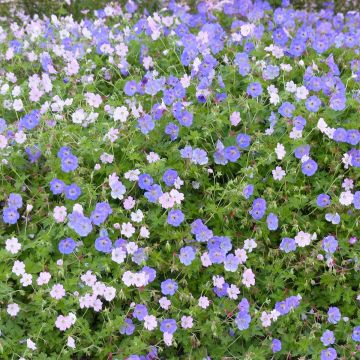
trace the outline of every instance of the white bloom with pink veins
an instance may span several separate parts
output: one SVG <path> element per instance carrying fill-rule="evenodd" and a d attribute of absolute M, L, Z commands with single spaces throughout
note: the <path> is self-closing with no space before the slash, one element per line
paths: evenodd
<path fill-rule="evenodd" d="M 85 99 L 88 104 L 89 105 L 95 108 L 97 108 L 101 105 L 102 101 L 102 99 L 100 95 L 99 94 L 95 94 L 90 92 L 86 92 L 88 93 L 85 93 Z"/>
<path fill-rule="evenodd" d="M 24 273 L 21 278 L 20 281 L 21 284 L 25 287 L 26 287 L 32 284 L 32 275 L 30 274 Z"/>
<path fill-rule="evenodd" d="M 126 210 L 130 210 L 135 206 L 136 202 L 133 197 L 130 196 L 123 200 L 124 207 Z"/>
<path fill-rule="evenodd" d="M 181 324 L 182 328 L 187 329 L 192 328 L 193 326 L 193 318 L 190 316 L 182 316 L 181 320 Z"/>
<path fill-rule="evenodd" d="M 31 349 L 31 350 L 35 351 L 37 348 L 36 344 L 29 338 L 28 338 L 26 342 L 27 344 L 27 348 Z"/>
<path fill-rule="evenodd" d="M 238 294 L 240 294 L 240 291 L 236 285 L 232 284 L 226 291 L 230 299 L 232 299 L 236 300 L 238 298 Z"/>
<path fill-rule="evenodd" d="M 143 225 L 140 229 L 140 237 L 145 238 L 149 238 L 150 234 L 149 230 L 144 226 Z"/>
<path fill-rule="evenodd" d="M 66 74 L 69 76 L 77 74 L 80 68 L 80 67 L 76 59 L 72 58 L 70 61 L 64 69 Z"/>
<path fill-rule="evenodd" d="M 8 141 L 6 137 L 4 135 L 0 134 L 0 149 L 5 149 L 7 146 Z"/>
<path fill-rule="evenodd" d="M 20 251 L 21 247 L 21 245 L 16 237 L 12 237 L 12 238 L 6 240 L 6 250 L 12 254 L 16 254 Z"/>
<path fill-rule="evenodd" d="M 159 200 L 158 200 L 162 207 L 166 209 L 172 208 L 174 206 L 175 202 L 174 198 L 167 192 L 164 192 L 159 198 Z"/>
<path fill-rule="evenodd" d="M 67 339 L 67 346 L 73 349 L 75 349 L 76 345 L 75 346 L 75 341 L 70 335 Z"/>
<path fill-rule="evenodd" d="M 160 160 L 160 156 L 156 153 L 154 152 L 150 152 L 146 157 L 148 162 L 150 163 L 154 163 Z"/>
<path fill-rule="evenodd" d="M 157 326 L 157 321 L 155 316 L 153 315 L 146 315 L 144 318 L 144 325 L 145 329 L 149 330 L 150 331 L 154 330 Z"/>
<path fill-rule="evenodd" d="M 128 238 L 129 238 L 135 233 L 135 229 L 131 223 L 129 222 L 125 223 L 124 222 L 121 226 L 121 234 Z"/>
<path fill-rule="evenodd" d="M 129 111 L 128 110 L 125 106 L 120 106 L 122 107 L 116 107 L 113 114 L 114 120 L 115 121 L 119 121 L 123 123 L 126 122 L 127 119 L 129 115 Z"/>
<path fill-rule="evenodd" d="M 159 303 L 162 309 L 163 308 L 164 310 L 168 310 L 169 309 L 171 305 L 171 301 L 165 297 L 161 297 L 163 298 L 160 298 Z"/>
<path fill-rule="evenodd" d="M 16 143 L 21 144 L 22 144 L 26 141 L 27 137 L 25 132 L 21 131 L 19 131 L 15 133 L 15 139 Z"/>
<path fill-rule="evenodd" d="M 110 286 L 111 287 L 106 287 L 104 291 L 103 298 L 104 296 L 105 300 L 110 302 L 111 301 L 115 298 L 116 293 L 116 289 L 115 288 Z"/>
<path fill-rule="evenodd" d="M 230 115 L 230 119 L 231 125 L 236 126 L 241 122 L 241 117 L 239 112 L 236 111 L 234 112 Z"/>
<path fill-rule="evenodd" d="M 272 173 L 274 180 L 281 181 L 286 174 L 286 172 L 281 168 L 283 167 L 277 166 L 273 171 L 272 169 Z"/>
<path fill-rule="evenodd" d="M 263 328 L 264 327 L 269 327 L 271 325 L 271 321 L 272 317 L 271 314 L 269 314 L 264 311 L 263 311 L 261 315 L 260 321 L 261 320 Z"/>
<path fill-rule="evenodd" d="M 247 239 L 244 241 L 244 245 L 243 248 L 248 251 L 247 252 L 251 253 L 253 249 L 255 249 L 257 246 L 257 244 L 254 239 Z"/>
<path fill-rule="evenodd" d="M 201 260 L 202 264 L 204 267 L 208 267 L 212 265 L 212 263 L 209 256 L 208 252 L 204 252 L 201 256 Z"/>
<path fill-rule="evenodd" d="M 246 269 L 243 274 L 242 279 L 242 284 L 249 288 L 250 287 L 253 285 L 255 285 L 255 276 L 251 269 Z"/>
<path fill-rule="evenodd" d="M 341 192 L 339 199 L 340 204 L 345 205 L 343 206 L 348 206 L 352 204 L 354 196 L 351 192 L 352 191 L 344 191 L 346 192 Z"/>
<path fill-rule="evenodd" d="M 53 217 L 57 223 L 60 223 L 65 221 L 67 215 L 67 211 L 66 207 L 62 206 L 56 206 L 54 209 Z"/>
<path fill-rule="evenodd" d="M 295 237 L 294 239 L 296 244 L 300 247 L 304 247 L 310 244 L 311 240 L 311 234 L 300 231 Z"/>
<path fill-rule="evenodd" d="M 68 316 L 59 315 L 56 320 L 55 325 L 60 331 L 64 331 L 70 328 L 72 324 L 72 321 L 70 317 Z"/>
<path fill-rule="evenodd" d="M 92 271 L 88 270 L 85 274 L 81 275 L 81 279 L 86 285 L 91 287 L 95 284 L 97 280 L 95 275 L 92 274 Z"/>
<path fill-rule="evenodd" d="M 173 336 L 174 335 L 166 332 L 163 335 L 164 342 L 167 346 L 171 346 L 172 344 Z"/>
<path fill-rule="evenodd" d="M 221 289 L 224 283 L 225 283 L 225 279 L 223 277 L 219 276 L 218 277 L 217 275 L 212 277 L 213 283 L 214 286 L 220 289 Z"/>
<path fill-rule="evenodd" d="M 205 296 L 201 296 L 199 299 L 198 304 L 201 308 L 206 309 L 210 304 L 210 303 L 207 297 Z"/>
<path fill-rule="evenodd" d="M 245 250 L 243 249 L 236 249 L 235 252 L 235 254 L 240 261 L 240 264 L 242 264 L 246 262 L 247 258 L 247 254 Z"/>
<path fill-rule="evenodd" d="M 281 160 L 285 157 L 286 153 L 284 145 L 280 143 L 277 143 L 277 145 L 275 149 L 275 153 L 276 153 L 278 159 Z"/>
<path fill-rule="evenodd" d="M 113 261 L 119 264 L 123 263 L 126 257 L 126 253 L 122 248 L 118 247 L 119 248 L 114 248 L 112 251 L 112 257 L 111 257 Z"/>
<path fill-rule="evenodd" d="M 21 261 L 16 260 L 12 268 L 12 272 L 16 274 L 18 276 L 25 274 L 25 264 Z"/>
<path fill-rule="evenodd" d="M 19 313 L 20 309 L 19 305 L 15 303 L 10 303 L 12 304 L 8 304 L 6 312 L 11 316 L 14 317 Z"/>
<path fill-rule="evenodd" d="M 55 299 L 58 300 L 59 300 L 64 297 L 66 293 L 64 288 L 62 284 L 54 284 L 50 292 L 50 296 Z"/>
<path fill-rule="evenodd" d="M 47 282 L 49 282 L 51 278 L 51 274 L 48 272 L 41 272 L 39 275 L 38 280 L 37 278 L 37 283 L 39 286 L 44 285 L 49 283 Z"/>

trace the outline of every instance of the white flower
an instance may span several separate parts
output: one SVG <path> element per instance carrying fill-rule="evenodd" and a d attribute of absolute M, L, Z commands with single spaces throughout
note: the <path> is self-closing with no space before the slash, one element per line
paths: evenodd
<path fill-rule="evenodd" d="M 229 287 L 228 287 L 226 291 L 230 299 L 232 299 L 236 300 L 238 297 L 238 293 L 239 295 L 240 291 L 236 285 L 233 284 Z"/>
<path fill-rule="evenodd" d="M 23 110 L 23 103 L 21 99 L 15 99 L 13 103 L 13 109 L 18 112 Z"/>
<path fill-rule="evenodd" d="M 21 278 L 20 281 L 20 282 L 24 287 L 28 286 L 32 284 L 32 275 L 30 274 L 24 273 Z"/>
<path fill-rule="evenodd" d="M 163 308 L 164 310 L 168 310 L 171 305 L 171 301 L 166 298 L 167 297 L 162 297 L 161 299 L 160 297 L 159 303 L 162 309 Z"/>
<path fill-rule="evenodd" d="M 113 261 L 119 264 L 123 263 L 126 257 L 126 252 L 120 247 L 116 248 L 115 247 L 112 251 L 112 257 L 111 257 Z"/>
<path fill-rule="evenodd" d="M 318 120 L 317 127 L 320 131 L 324 133 L 328 126 L 327 125 L 324 119 L 322 118 L 321 118 Z"/>
<path fill-rule="evenodd" d="M 157 326 L 157 321 L 155 316 L 153 315 L 146 315 L 144 318 L 144 325 L 145 329 L 149 330 L 150 331 L 154 330 Z"/>
<path fill-rule="evenodd" d="M 240 27 L 241 35 L 245 37 L 249 35 L 253 32 L 254 29 L 254 25 L 252 24 L 245 24 Z"/>
<path fill-rule="evenodd" d="M 47 284 L 50 280 L 51 278 L 51 274 L 48 272 L 40 272 L 40 273 L 37 279 L 37 284 L 40 286 Z"/>
<path fill-rule="evenodd" d="M 351 205 L 353 201 L 354 195 L 349 191 L 344 191 L 346 192 L 341 192 L 339 199 L 339 201 L 342 205 L 347 206 Z"/>
<path fill-rule="evenodd" d="M 185 89 L 189 87 L 190 86 L 190 82 L 191 78 L 189 75 L 185 74 L 184 74 L 182 78 L 181 77 L 180 82 L 183 88 Z"/>
<path fill-rule="evenodd" d="M 128 110 L 125 106 L 120 106 L 122 107 L 116 107 L 113 114 L 114 120 L 115 121 L 126 122 L 127 119 L 129 115 L 129 111 Z"/>
<path fill-rule="evenodd" d="M 236 249 L 235 251 L 235 255 L 237 256 L 240 261 L 240 265 L 241 264 L 245 263 L 247 259 L 247 255 L 245 250 L 243 249 Z"/>
<path fill-rule="evenodd" d="M 295 93 L 297 88 L 296 84 L 292 81 L 288 82 L 287 82 L 285 86 L 285 90 L 291 93 Z"/>
<path fill-rule="evenodd" d="M 304 247 L 310 244 L 311 240 L 311 234 L 300 231 L 295 237 L 294 239 L 296 243 L 299 247 Z"/>
<path fill-rule="evenodd" d="M 190 316 L 182 316 L 181 319 L 181 324 L 182 328 L 186 329 L 194 327 L 193 326 L 193 318 Z"/>
<path fill-rule="evenodd" d="M 352 166 L 352 156 L 346 153 L 344 153 L 342 159 L 342 163 L 344 164 L 344 168 L 347 169 L 350 167 L 348 166 Z"/>
<path fill-rule="evenodd" d="M 175 189 L 172 189 L 170 192 L 170 194 L 171 198 L 175 201 L 173 202 L 177 203 L 179 206 L 181 203 L 184 199 L 184 194 L 180 192 Z"/>
<path fill-rule="evenodd" d="M 274 321 L 276 321 L 281 314 L 280 312 L 279 312 L 275 309 L 273 309 L 270 314 L 271 319 Z"/>
<path fill-rule="evenodd" d="M 115 298 L 116 293 L 116 289 L 115 288 L 110 286 L 111 287 L 106 287 L 103 293 L 103 297 L 106 298 L 104 299 L 110 302 L 111 301 Z"/>
<path fill-rule="evenodd" d="M 276 153 L 278 159 L 281 160 L 285 157 L 286 153 L 285 148 L 283 144 L 277 143 L 277 145 L 275 149 L 275 153 Z"/>
<path fill-rule="evenodd" d="M 132 212 L 131 215 L 131 220 L 138 223 L 142 221 L 144 217 L 143 213 L 139 208 L 136 212 Z"/>
<path fill-rule="evenodd" d="M 243 274 L 242 279 L 242 284 L 249 288 L 250 287 L 253 285 L 255 285 L 255 276 L 251 269 L 246 269 Z"/>
<path fill-rule="evenodd" d="M 128 171 L 124 174 L 125 178 L 126 179 L 130 181 L 137 181 L 140 174 L 140 171 L 137 169 L 133 169 L 135 170 L 130 170 Z"/>
<path fill-rule="evenodd" d="M 7 312 L 10 316 L 15 317 L 18 313 L 20 310 L 20 309 L 19 305 L 15 303 L 10 303 L 12 304 L 8 304 L 7 308 Z"/>
<path fill-rule="evenodd" d="M 272 173 L 274 180 L 281 181 L 282 179 L 286 174 L 286 172 L 281 168 L 283 167 L 277 166 L 273 171 L 272 169 Z"/>
<path fill-rule="evenodd" d="M 159 155 L 153 152 L 150 152 L 146 157 L 148 162 L 150 163 L 154 163 L 160 160 L 160 159 Z"/>
<path fill-rule="evenodd" d="M 87 115 L 83 109 L 81 108 L 79 109 L 77 109 L 72 115 L 72 119 L 73 123 L 80 124 L 82 124 L 85 119 Z"/>
<path fill-rule="evenodd" d="M 54 211 L 53 216 L 56 222 L 59 223 L 64 222 L 66 218 L 67 214 L 67 209 L 63 206 L 56 206 L 54 209 Z"/>
<path fill-rule="evenodd" d="M 173 336 L 174 335 L 166 332 L 163 334 L 163 338 L 164 342 L 167 346 L 171 346 L 172 344 Z"/>
<path fill-rule="evenodd" d="M 27 348 L 28 348 L 34 351 L 35 350 L 37 349 L 36 345 L 31 339 L 27 339 L 26 344 L 27 342 Z"/>
<path fill-rule="evenodd" d="M 305 86 L 301 86 L 296 89 L 296 95 L 295 95 L 297 99 L 302 100 L 306 99 L 309 93 L 309 92 Z"/>
<path fill-rule="evenodd" d="M 76 345 L 75 347 L 75 340 L 70 336 L 68 336 L 67 341 L 67 346 L 73 349 L 75 349 Z"/>
<path fill-rule="evenodd" d="M 257 247 L 257 243 L 253 240 L 255 239 L 246 239 L 244 242 L 244 246 L 242 247 L 250 253 L 253 252 L 251 251 Z"/>
<path fill-rule="evenodd" d="M 8 141 L 6 137 L 4 135 L 0 134 L 0 149 L 5 149 L 7 146 Z"/>
<path fill-rule="evenodd" d="M 16 237 L 12 237 L 12 238 L 6 240 L 6 250 L 12 254 L 16 254 L 20 251 L 21 247 L 21 245 Z"/>
<path fill-rule="evenodd" d="M 198 304 L 201 308 L 206 309 L 210 304 L 210 303 L 207 297 L 203 296 L 202 295 L 199 299 Z"/>
<path fill-rule="evenodd" d="M 264 327 L 268 327 L 272 324 L 271 323 L 272 316 L 264 311 L 263 311 L 261 315 L 260 321 L 261 320 L 263 328 Z"/>
<path fill-rule="evenodd" d="M 145 238 L 149 238 L 150 233 L 148 229 L 144 226 L 143 225 L 140 229 L 140 237 Z"/>
<path fill-rule="evenodd" d="M 20 132 L 15 133 L 15 141 L 19 144 L 21 144 L 25 142 L 27 138 L 26 134 L 22 131 L 18 131 Z"/>
<path fill-rule="evenodd" d="M 125 223 L 124 222 L 121 226 L 121 234 L 129 238 L 135 233 L 135 229 L 131 223 L 129 222 Z"/>
<path fill-rule="evenodd" d="M 25 264 L 21 261 L 16 260 L 12 268 L 12 272 L 16 274 L 18 276 L 25 274 Z"/>
<path fill-rule="evenodd" d="M 292 139 L 297 139 L 302 138 L 302 130 L 298 129 L 296 129 L 295 126 L 289 134 L 289 137 Z"/>
<path fill-rule="evenodd" d="M 132 255 L 133 254 L 138 250 L 138 245 L 134 242 L 130 242 L 126 244 L 126 249 L 128 253 Z"/>

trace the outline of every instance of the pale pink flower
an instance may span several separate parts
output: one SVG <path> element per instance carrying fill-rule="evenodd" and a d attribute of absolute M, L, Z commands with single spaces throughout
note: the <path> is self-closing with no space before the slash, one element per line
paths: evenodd
<path fill-rule="evenodd" d="M 64 297 L 66 293 L 64 288 L 62 284 L 54 284 L 50 292 L 50 296 L 55 299 L 58 300 L 59 300 Z"/>
<path fill-rule="evenodd" d="M 201 296 L 199 299 L 198 304 L 201 308 L 206 309 L 210 304 L 210 303 L 207 297 L 205 296 Z"/>
<path fill-rule="evenodd" d="M 10 303 L 12 304 L 8 304 L 6 312 L 11 316 L 14 317 L 19 313 L 20 309 L 19 305 L 15 303 Z"/>
<path fill-rule="evenodd" d="M 242 279 L 242 284 L 249 288 L 250 286 L 255 285 L 255 276 L 251 269 L 246 269 L 243 274 Z"/>
<path fill-rule="evenodd" d="M 157 326 L 157 321 L 155 316 L 153 315 L 146 315 L 144 318 L 144 325 L 145 329 L 149 330 L 150 331 L 154 330 Z"/>
<path fill-rule="evenodd" d="M 12 254 L 16 254 L 20 251 L 21 247 L 21 245 L 16 237 L 12 237 L 12 238 L 6 240 L 6 250 Z"/>
<path fill-rule="evenodd" d="M 193 326 L 193 318 L 190 316 L 182 316 L 181 320 L 181 324 L 182 328 L 187 329 L 192 328 Z"/>
<path fill-rule="evenodd" d="M 44 285 L 49 283 L 47 282 L 49 282 L 51 278 L 51 274 L 48 272 L 41 272 L 39 275 L 38 280 L 37 278 L 37 283 L 39 286 Z"/>

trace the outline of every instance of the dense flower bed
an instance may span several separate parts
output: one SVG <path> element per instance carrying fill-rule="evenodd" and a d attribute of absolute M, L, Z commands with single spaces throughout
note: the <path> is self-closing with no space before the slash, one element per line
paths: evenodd
<path fill-rule="evenodd" d="M 360 182 L 360 89 L 360 13 L 334 14 L 331 5 L 317 14 L 294 10 L 287 0 L 276 10 L 263 1 L 233 0 L 198 3 L 196 14 L 186 6 L 169 1 L 159 13 L 146 14 L 131 0 L 123 7 L 113 3 L 75 23 L 72 17 L 30 18 L 23 14 L 0 27 L 1 72 L 0 77 L 0 190 L 1 207 L 0 236 L 0 359 L 322 359 L 358 359 L 360 355 L 359 284 Z"/>

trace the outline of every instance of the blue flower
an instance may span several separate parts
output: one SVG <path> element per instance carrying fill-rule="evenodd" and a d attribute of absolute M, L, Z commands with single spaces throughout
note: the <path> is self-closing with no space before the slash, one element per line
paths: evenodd
<path fill-rule="evenodd" d="M 101 252 L 108 253 L 112 251 L 112 243 L 110 239 L 106 236 L 100 236 L 102 237 L 98 237 L 95 241 L 95 248 L 96 250 Z"/>
<path fill-rule="evenodd" d="M 62 240 L 61 240 L 58 245 L 58 250 L 59 248 L 60 253 L 65 254 L 67 255 L 72 253 L 75 250 L 76 246 L 76 242 L 71 238 L 67 238 Z"/>
<path fill-rule="evenodd" d="M 177 283 L 173 280 L 171 279 L 167 279 L 161 283 L 161 291 L 163 295 L 170 295 L 170 296 L 174 295 L 178 288 L 178 287 Z"/>
<path fill-rule="evenodd" d="M 179 259 L 181 263 L 187 266 L 189 266 L 195 258 L 196 251 L 195 251 L 193 247 L 189 246 L 186 246 L 180 249 Z"/>
<path fill-rule="evenodd" d="M 20 214 L 18 213 L 16 208 L 12 207 L 5 207 L 3 210 L 3 219 L 4 223 L 9 224 L 16 224 L 19 218 L 20 218 Z"/>

